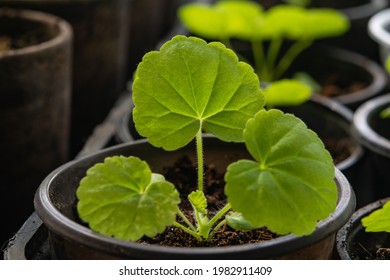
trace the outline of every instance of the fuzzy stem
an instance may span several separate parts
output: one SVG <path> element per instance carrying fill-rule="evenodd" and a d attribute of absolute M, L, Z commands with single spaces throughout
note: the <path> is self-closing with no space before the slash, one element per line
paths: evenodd
<path fill-rule="evenodd" d="M 254 61 L 254 64 L 255 70 L 260 79 L 260 75 L 264 75 L 264 77 L 261 77 L 262 81 L 264 79 L 268 79 L 267 74 L 268 71 L 267 66 L 264 62 L 264 50 L 262 41 L 253 41 L 251 42 L 252 46 L 252 49 Z"/>
<path fill-rule="evenodd" d="M 178 214 L 189 227 L 191 230 L 196 231 L 197 231 L 194 225 L 191 223 L 180 209 L 178 209 Z"/>
<path fill-rule="evenodd" d="M 222 226 L 226 224 L 226 220 L 225 219 L 223 220 L 218 224 L 217 224 L 209 235 L 209 239 L 211 239 L 215 234 Z"/>
<path fill-rule="evenodd" d="M 278 65 L 274 68 L 276 68 L 274 75 L 274 80 L 276 80 L 280 78 L 285 72 L 292 63 L 297 56 L 305 49 L 309 47 L 312 43 L 314 41 L 307 39 L 305 40 L 300 40 L 294 43 L 280 60 Z"/>
<path fill-rule="evenodd" d="M 269 81 L 273 81 L 274 79 L 274 77 L 273 77 L 275 69 L 275 65 L 283 40 L 281 37 L 277 37 L 271 40 L 268 52 L 267 59 L 268 75 Z"/>
<path fill-rule="evenodd" d="M 228 212 L 231 208 L 231 204 L 229 203 L 227 204 L 219 211 L 217 213 L 209 222 L 208 225 L 211 227 L 213 225 Z"/>
<path fill-rule="evenodd" d="M 200 238 L 196 231 L 194 231 L 190 229 L 175 221 L 173 224 L 175 226 L 181 229 L 187 233 L 198 239 Z"/>
<path fill-rule="evenodd" d="M 203 157 L 203 146 L 202 131 L 200 128 L 196 136 L 196 148 L 197 152 L 198 172 L 198 190 L 203 192 L 203 164 L 204 166 Z"/>

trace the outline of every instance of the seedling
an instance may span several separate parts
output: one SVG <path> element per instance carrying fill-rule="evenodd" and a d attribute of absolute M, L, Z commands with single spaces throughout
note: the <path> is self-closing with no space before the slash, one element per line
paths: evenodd
<path fill-rule="evenodd" d="M 390 107 L 388 107 L 384 109 L 380 112 L 380 116 L 383 118 L 390 118 Z M 389 73 L 390 75 L 390 55 L 389 55 L 386 60 L 385 63 L 385 68 L 388 74 Z"/>
<path fill-rule="evenodd" d="M 232 39 L 241 39 L 251 43 L 255 69 L 261 80 L 269 82 L 279 80 L 285 73 L 299 54 L 300 54 L 316 40 L 345 34 L 349 27 L 349 21 L 342 13 L 334 9 L 323 8 L 311 9 L 290 5 L 277 5 L 266 11 L 257 3 L 251 1 L 220 1 L 214 4 L 191 3 L 180 7 L 178 15 L 182 22 L 191 33 L 209 40 L 218 40 L 230 47 Z M 282 46 L 290 46 L 284 52 Z"/>
<path fill-rule="evenodd" d="M 366 217 L 362 218 L 362 223 L 365 228 L 366 232 L 386 232 L 390 233 L 390 203 L 389 201 L 384 204 L 382 208 L 376 210 Z"/>
<path fill-rule="evenodd" d="M 227 224 L 237 230 L 247 230 L 266 226 L 274 233 L 304 235 L 310 234 L 316 227 L 318 221 L 327 217 L 335 210 L 337 195 L 332 158 L 317 135 L 306 126 L 300 119 L 276 109 L 264 110 L 264 97 L 259 85 L 259 80 L 250 65 L 239 61 L 235 53 L 219 42 L 206 43 L 203 39 L 194 37 L 176 36 L 162 46 L 160 50 L 147 53 L 138 67 L 133 85 L 134 116 L 135 126 L 139 133 L 147 138 L 152 145 L 171 151 L 181 148 L 196 139 L 198 181 L 188 198 L 193 208 L 192 219 L 186 216 L 178 206 L 180 201 L 178 192 L 173 184 L 165 180 L 163 175 L 153 173 L 147 163 L 136 157 L 113 156 L 90 168 L 77 190 L 79 216 L 94 230 L 107 235 L 134 241 L 146 236 L 152 237 L 172 225 L 178 227 L 195 238 L 207 242 L 223 225 Z M 203 132 L 210 133 L 222 141 L 244 142 L 253 159 L 238 160 L 228 166 L 225 176 L 227 201 L 216 214 L 210 214 L 204 192 L 204 169 Z"/>
<path fill-rule="evenodd" d="M 382 208 L 375 211 L 368 216 L 362 219 L 362 223 L 365 228 L 367 232 L 382 232 L 382 231 L 390 233 L 390 201 L 387 201 Z M 380 116 L 383 118 L 390 118 L 390 106 L 380 112 Z M 390 73 L 390 56 L 388 56 L 385 62 L 385 67 L 388 73 Z"/>

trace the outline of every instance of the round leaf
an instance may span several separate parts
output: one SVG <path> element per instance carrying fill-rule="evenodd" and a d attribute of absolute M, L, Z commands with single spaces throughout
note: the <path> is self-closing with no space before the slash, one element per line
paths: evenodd
<path fill-rule="evenodd" d="M 264 95 L 266 100 L 266 104 L 268 107 L 285 106 L 296 106 L 301 104 L 307 101 L 310 97 L 312 93 L 312 89 L 308 86 L 300 81 L 290 79 L 278 80 L 280 81 L 272 82 L 264 91 Z"/>
<path fill-rule="evenodd" d="M 99 163 L 92 167 L 87 172 L 87 176 L 83 178 L 77 191 L 77 196 L 79 200 L 77 207 L 80 218 L 89 224 L 90 228 L 103 234 L 127 240 L 138 240 L 144 235 L 152 237 L 161 232 L 175 221 L 180 201 L 179 194 L 172 184 L 166 181 L 162 175 L 152 173 L 147 163 L 135 157 L 114 156 L 105 159 L 104 163 Z"/>
<path fill-rule="evenodd" d="M 229 212 L 225 217 L 227 225 L 236 230 L 248 231 L 250 230 L 257 229 L 251 225 L 247 220 L 245 220 L 241 213 L 235 212 Z"/>
<path fill-rule="evenodd" d="M 258 78 L 249 64 L 239 62 L 234 52 L 226 48 L 223 44 L 216 42 L 208 44 L 203 40 L 193 37 L 177 36 L 164 44 L 159 52 L 155 51 L 146 54 L 138 67 L 135 80 L 133 84 L 133 99 L 135 106 L 133 113 L 136 129 L 142 135 L 148 138 L 151 144 L 169 150 L 175 150 L 189 143 L 201 129 L 212 134 L 224 141 L 242 141 L 242 133 L 248 119 L 264 106 L 264 98 L 260 90 Z"/>
<path fill-rule="evenodd" d="M 306 24 L 305 22 L 304 32 L 303 36 L 314 39 L 319 39 L 339 36 L 345 33 L 349 29 L 350 25 L 348 18 L 342 13 L 334 9 L 322 8 L 312 9 L 307 10 L 307 15 L 305 18 Z"/>
<path fill-rule="evenodd" d="M 249 39 L 253 38 L 254 31 L 258 29 L 263 13 L 263 9 L 258 3 L 250 1 L 220 1 L 213 5 L 209 5 L 202 3 L 192 3 L 181 6 L 178 13 L 180 19 L 185 26 L 193 33 L 203 38 L 224 40 L 232 38 Z"/>
<path fill-rule="evenodd" d="M 230 165 L 225 176 L 226 184 L 226 193 L 233 209 L 238 212 L 242 213 L 243 217 L 254 226 L 259 227 L 266 226 L 272 231 L 281 234 L 293 233 L 297 235 L 310 234 L 315 228 L 318 221 L 327 217 L 335 210 L 337 198 L 337 190 L 334 180 L 334 166 L 330 154 L 326 151 L 322 142 L 314 132 L 308 129 L 301 120 L 289 114 L 284 114 L 278 110 L 261 110 L 253 119 L 249 120 L 244 133 L 244 139 L 248 149 L 255 160 L 242 160 Z"/>
<path fill-rule="evenodd" d="M 323 8 L 313 9 L 308 9 L 301 7 L 289 5 L 277 5 L 268 10 L 257 33 L 258 38 L 268 39 L 284 37 L 294 40 L 307 39 L 313 40 L 341 35 L 349 29 L 349 21 L 342 13 L 336 10 Z"/>
<path fill-rule="evenodd" d="M 362 221 L 363 226 L 366 227 L 366 231 L 369 232 L 389 232 L 390 234 L 390 202 L 386 202 L 383 207 L 373 212 L 368 216 L 363 218 Z"/>

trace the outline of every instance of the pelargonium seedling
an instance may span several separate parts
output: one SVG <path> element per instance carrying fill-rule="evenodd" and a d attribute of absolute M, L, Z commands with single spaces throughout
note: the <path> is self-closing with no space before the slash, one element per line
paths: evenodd
<path fill-rule="evenodd" d="M 237 230 L 246 230 L 263 227 L 280 234 L 308 235 L 315 230 L 318 221 L 326 218 L 336 209 L 337 189 L 334 180 L 335 169 L 330 155 L 317 135 L 300 120 L 294 116 L 275 109 L 265 110 L 263 93 L 260 88 L 258 77 L 250 65 L 239 61 L 235 53 L 220 42 L 207 43 L 198 37 L 176 36 L 162 46 L 160 50 L 147 53 L 138 66 L 133 84 L 133 98 L 134 104 L 133 117 L 137 131 L 149 140 L 150 144 L 168 151 L 174 151 L 195 141 L 195 149 L 197 156 L 198 182 L 187 198 L 193 207 L 192 218 L 185 215 L 179 207 L 179 193 L 173 184 L 165 180 L 163 175 L 154 173 L 146 162 L 137 157 L 112 156 L 90 168 L 81 182 L 77 192 L 79 216 L 95 231 L 118 238 L 135 241 L 145 236 L 152 237 L 164 231 L 167 226 L 175 226 L 197 239 L 207 242 L 225 224 Z M 225 192 L 227 199 L 216 213 L 210 213 L 204 191 L 204 160 L 208 156 L 203 153 L 203 133 L 208 133 L 225 142 L 243 142 L 253 158 L 239 160 L 230 164 L 225 173 Z"/>
<path fill-rule="evenodd" d="M 390 118 L 390 107 L 387 107 L 380 112 L 380 116 L 383 118 Z M 389 73 L 390 75 L 390 55 L 389 55 L 386 60 L 385 63 L 385 68 L 388 74 Z"/>
<path fill-rule="evenodd" d="M 247 41 L 251 43 L 255 70 L 263 81 L 270 82 L 279 80 L 285 73 L 299 54 L 312 45 L 314 41 L 325 38 L 339 36 L 345 33 L 349 28 L 349 21 L 344 14 L 334 9 L 326 8 L 306 8 L 301 6 L 287 5 L 276 5 L 265 11 L 256 1 L 218 1 L 214 4 L 194 3 L 183 5 L 179 8 L 178 14 L 181 21 L 188 30 L 196 35 L 209 40 L 218 40 L 231 47 L 231 39 L 238 39 Z M 282 47 L 284 41 L 289 47 L 285 52 Z"/>
<path fill-rule="evenodd" d="M 366 232 L 386 232 L 390 233 L 390 202 L 386 202 L 383 206 L 382 208 L 376 210 L 369 215 L 365 217 L 362 219 L 362 223 L 365 228 Z"/>

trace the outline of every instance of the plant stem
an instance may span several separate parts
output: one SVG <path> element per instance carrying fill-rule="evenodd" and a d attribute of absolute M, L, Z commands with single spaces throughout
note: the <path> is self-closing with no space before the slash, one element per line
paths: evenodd
<path fill-rule="evenodd" d="M 178 209 L 178 214 L 189 227 L 191 230 L 196 231 L 197 231 L 193 224 L 191 223 L 180 209 Z"/>
<path fill-rule="evenodd" d="M 264 52 L 263 43 L 262 41 L 253 41 L 251 42 L 254 61 L 254 65 L 256 72 L 260 80 L 260 75 L 264 75 L 261 80 L 268 79 L 267 70 L 268 72 L 267 66 L 264 62 L 264 58 L 265 56 Z"/>
<path fill-rule="evenodd" d="M 292 45 L 281 59 L 280 58 L 279 64 L 275 67 L 274 80 L 276 80 L 280 78 L 285 72 L 292 63 L 297 56 L 305 49 L 309 47 L 312 43 L 313 41 L 309 39 L 305 39 L 303 40 L 299 40 Z"/>
<path fill-rule="evenodd" d="M 229 203 L 225 205 L 222 209 L 218 211 L 216 215 L 208 222 L 208 225 L 211 227 L 213 225 L 228 212 L 231 208 L 231 207 L 230 203 Z"/>
<path fill-rule="evenodd" d="M 175 221 L 173 224 L 175 226 L 181 229 L 187 233 L 198 239 L 200 238 L 196 231 L 194 231 L 190 229 Z"/>
<path fill-rule="evenodd" d="M 197 153 L 198 173 L 198 190 L 203 192 L 203 164 L 204 166 L 203 157 L 203 144 L 202 133 L 202 129 L 200 128 L 196 136 L 196 147 Z"/>
<path fill-rule="evenodd" d="M 222 226 L 226 224 L 226 220 L 224 220 L 226 219 L 222 220 L 219 224 L 215 226 L 211 233 L 209 235 L 209 239 L 211 239 L 215 234 Z"/>
<path fill-rule="evenodd" d="M 270 75 L 268 77 L 270 81 L 275 80 L 273 76 L 275 68 L 275 65 L 283 40 L 282 38 L 278 36 L 278 37 L 272 39 L 269 46 L 267 58 L 268 75 Z"/>

